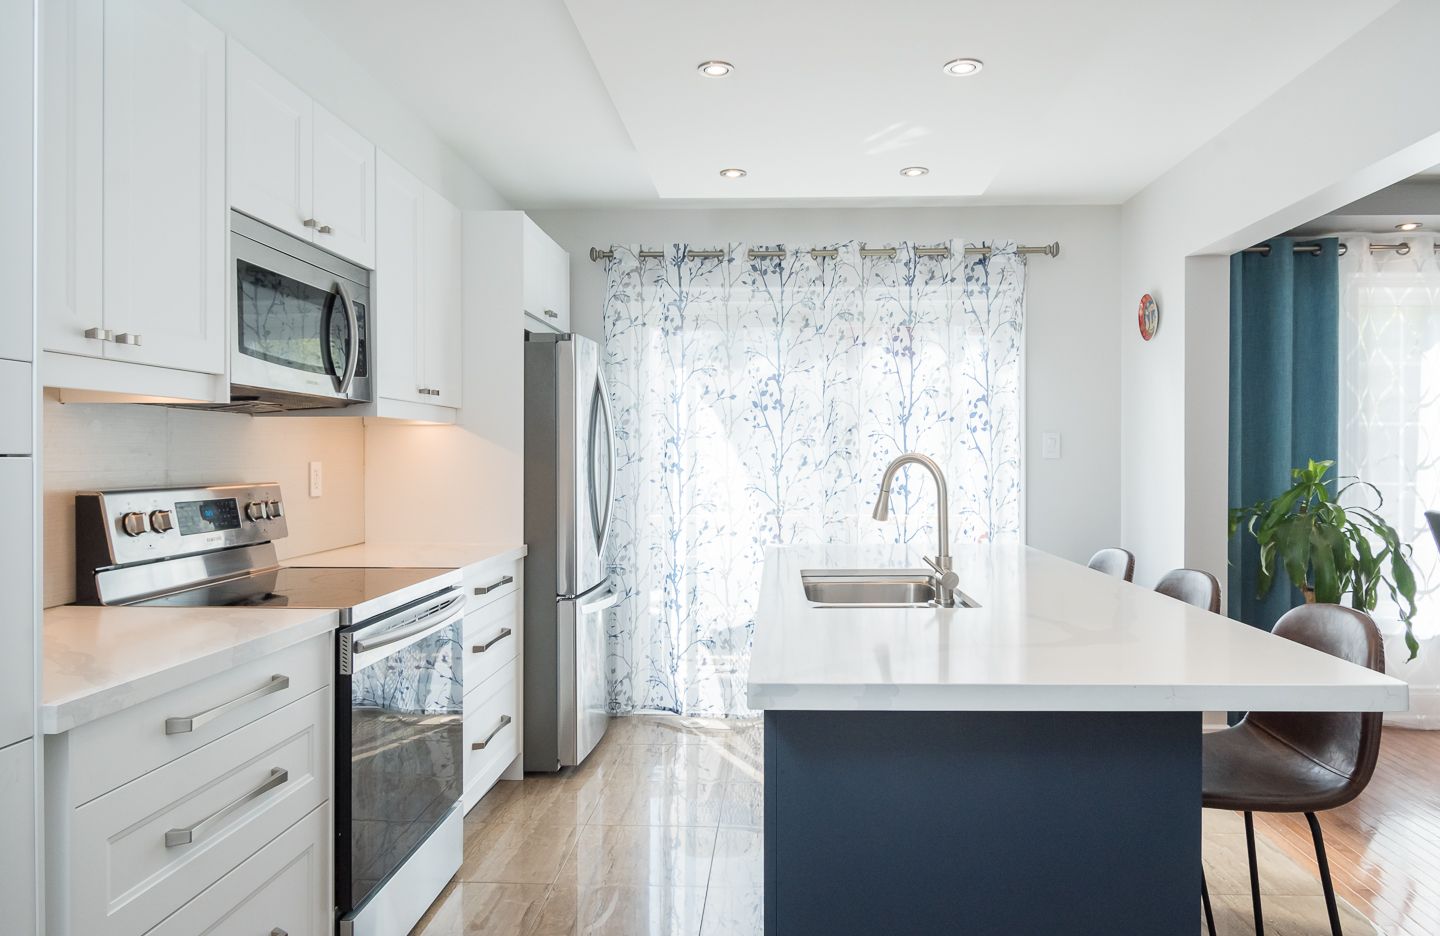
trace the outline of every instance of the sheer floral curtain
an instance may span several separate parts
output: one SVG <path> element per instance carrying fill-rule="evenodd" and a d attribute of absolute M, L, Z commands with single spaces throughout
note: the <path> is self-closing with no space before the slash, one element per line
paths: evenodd
<path fill-rule="evenodd" d="M 659 710 L 692 714 L 743 714 L 754 608 L 766 545 L 836 542 L 931 542 L 935 494 L 928 480 L 912 473 L 894 493 L 894 522 L 879 525 L 868 516 L 884 465 L 903 450 L 922 450 L 942 462 L 951 484 L 951 533 L 959 542 L 1021 529 L 1021 402 L 1024 260 L 1011 243 L 990 244 L 990 255 L 968 255 L 957 240 L 943 257 L 901 243 L 893 257 L 865 257 L 853 241 L 812 250 L 790 246 L 783 258 L 747 259 L 748 244 L 729 244 L 719 259 L 692 256 L 688 245 L 671 245 L 660 258 L 642 257 L 639 248 L 617 248 L 607 268 L 604 364 L 614 403 L 617 438 L 616 505 L 608 563 L 624 597 L 608 619 L 611 711 Z"/>
<path fill-rule="evenodd" d="M 1346 252 L 1340 261 L 1341 288 L 1339 472 L 1374 482 L 1384 498 L 1383 515 L 1412 546 L 1419 590 L 1414 627 L 1422 646 L 1418 659 L 1409 662 L 1396 609 L 1382 601 L 1375 618 L 1386 635 L 1387 669 L 1412 684 L 1411 713 L 1395 720 L 1440 728 L 1440 557 L 1422 514 L 1428 509 L 1440 509 L 1440 262 L 1435 253 L 1436 236 L 1411 234 L 1396 237 L 1342 237 Z M 1369 249 L 1372 243 L 1409 244 L 1409 252 Z"/>

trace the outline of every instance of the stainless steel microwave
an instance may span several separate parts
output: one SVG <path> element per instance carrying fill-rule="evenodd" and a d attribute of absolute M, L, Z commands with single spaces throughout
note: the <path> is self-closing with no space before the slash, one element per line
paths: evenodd
<path fill-rule="evenodd" d="M 235 287 L 230 352 L 231 403 L 226 409 L 260 412 L 334 407 L 373 401 L 373 313 L 370 301 L 370 271 L 233 210 L 231 214 L 231 255 Z"/>

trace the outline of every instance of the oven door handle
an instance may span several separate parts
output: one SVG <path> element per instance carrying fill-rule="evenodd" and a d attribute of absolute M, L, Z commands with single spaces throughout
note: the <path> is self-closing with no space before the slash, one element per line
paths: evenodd
<path fill-rule="evenodd" d="M 351 634 L 352 657 L 355 658 L 404 643 L 415 642 L 449 626 L 462 617 L 464 612 L 464 594 L 455 588 L 455 594 L 436 607 L 435 610 L 409 625 L 380 631 L 373 639 Z M 364 664 L 354 665 L 353 669 L 360 669 Z M 389 654 L 380 654 L 381 658 Z"/>

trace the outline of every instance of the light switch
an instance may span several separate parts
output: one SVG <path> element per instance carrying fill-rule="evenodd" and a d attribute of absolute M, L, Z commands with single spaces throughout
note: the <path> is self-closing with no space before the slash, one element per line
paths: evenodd
<path fill-rule="evenodd" d="M 309 464 L 309 493 L 310 497 L 315 498 L 322 496 L 323 487 L 322 480 L 322 463 L 319 461 L 311 461 Z"/>
<path fill-rule="evenodd" d="M 1061 456 L 1061 435 L 1057 432 L 1044 432 L 1042 435 L 1042 457 L 1045 459 L 1059 459 Z"/>

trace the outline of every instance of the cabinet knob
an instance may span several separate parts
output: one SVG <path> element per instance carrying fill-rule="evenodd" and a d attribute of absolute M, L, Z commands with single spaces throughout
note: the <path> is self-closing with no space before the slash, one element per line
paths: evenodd
<path fill-rule="evenodd" d="M 332 234 L 333 230 L 331 226 L 327 225 L 320 225 L 318 228 L 318 233 L 325 234 Z"/>
<path fill-rule="evenodd" d="M 558 313 L 554 311 L 549 309 L 544 309 L 544 315 L 549 318 L 558 318 Z"/>
<path fill-rule="evenodd" d="M 97 327 L 93 327 L 85 330 L 83 334 L 85 338 L 105 341 L 109 341 L 113 340 L 114 334 L 112 330 Z"/>
<path fill-rule="evenodd" d="M 123 345 L 138 346 L 142 344 L 142 336 L 137 333 L 125 333 L 123 332 L 115 335 L 113 339 L 115 343 Z"/>
<path fill-rule="evenodd" d="M 268 936 L 289 936 L 289 932 L 279 927 L 274 927 Z"/>
<path fill-rule="evenodd" d="M 314 228 L 318 225 L 318 221 L 313 218 L 304 219 L 302 223 L 304 227 L 310 228 Z"/>

